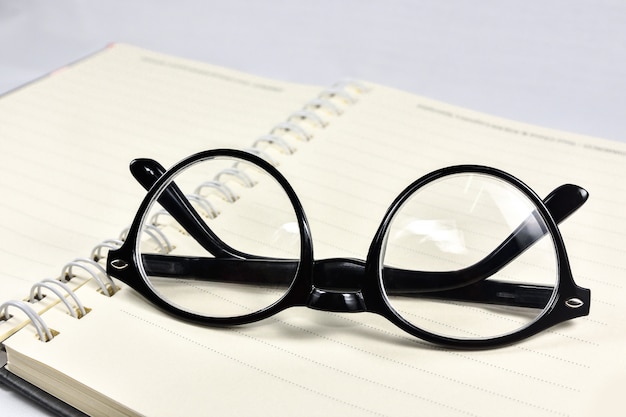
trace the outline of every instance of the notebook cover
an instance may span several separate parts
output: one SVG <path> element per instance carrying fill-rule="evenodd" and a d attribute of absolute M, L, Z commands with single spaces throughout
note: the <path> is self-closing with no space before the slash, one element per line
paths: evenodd
<path fill-rule="evenodd" d="M 30 401 L 42 407 L 55 415 L 62 417 L 83 417 L 87 415 L 69 405 L 8 371 L 3 365 L 0 369 L 0 384 L 4 385 L 21 395 Z"/>

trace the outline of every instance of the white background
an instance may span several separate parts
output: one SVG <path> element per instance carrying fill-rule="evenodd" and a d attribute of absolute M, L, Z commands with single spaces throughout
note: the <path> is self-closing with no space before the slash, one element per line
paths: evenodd
<path fill-rule="evenodd" d="M 517 0 L 513 1 L 371 0 L 262 1 L 228 0 L 112 0 L 100 1 L 70 0 L 0 0 L 0 93 L 8 91 L 102 48 L 110 42 L 125 42 L 155 50 L 274 78 L 325 86 L 345 77 L 359 78 L 395 87 L 432 98 L 517 120 L 582 134 L 626 141 L 626 3 L 620 0 Z M 12 393 L 0 387 L 0 402 L 3 415 L 46 415 Z"/>

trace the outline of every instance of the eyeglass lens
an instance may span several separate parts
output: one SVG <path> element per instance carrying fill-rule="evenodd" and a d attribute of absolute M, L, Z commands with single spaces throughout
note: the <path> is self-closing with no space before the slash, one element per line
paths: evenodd
<path fill-rule="evenodd" d="M 274 178 L 258 166 L 235 158 L 220 157 L 196 162 L 179 171 L 152 199 L 144 217 L 137 245 L 142 276 L 157 295 L 179 309 L 208 317 L 232 317 L 250 314 L 268 307 L 283 297 L 295 277 L 300 257 L 300 232 L 297 216 L 286 192 Z M 277 265 L 264 274 L 263 263 L 253 260 L 273 259 Z M 157 228 L 170 241 L 168 250 L 158 241 L 163 239 L 154 233 Z M 178 221 L 190 221 L 195 224 L 181 225 Z M 177 210 L 185 211 L 185 215 L 175 215 Z M 179 194 L 177 198 L 171 198 L 171 193 Z"/>
<path fill-rule="evenodd" d="M 405 320 L 414 326 L 437 335 L 459 339 L 479 339 L 496 337 L 514 332 L 530 324 L 543 314 L 556 290 L 558 279 L 558 271 L 555 245 L 533 202 L 513 185 L 503 180 L 486 174 L 467 173 L 447 176 L 426 184 L 415 191 L 402 206 L 392 219 L 381 256 L 383 288 L 391 307 Z M 506 257 L 504 245 L 509 248 L 520 248 L 514 256 Z M 398 274 L 398 270 L 418 271 L 413 274 Z M 535 243 L 528 244 L 529 233 Z M 525 233 L 518 233 L 522 225 Z"/>

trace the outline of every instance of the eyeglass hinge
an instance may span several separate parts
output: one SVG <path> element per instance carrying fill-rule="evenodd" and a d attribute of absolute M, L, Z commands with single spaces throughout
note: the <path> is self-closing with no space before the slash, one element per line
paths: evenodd
<path fill-rule="evenodd" d="M 581 307 L 585 304 L 584 303 L 581 299 L 577 298 L 573 297 L 575 298 L 571 298 L 565 301 L 565 305 L 570 308 L 576 309 Z"/>
<path fill-rule="evenodd" d="M 126 269 L 129 265 L 127 262 L 120 259 L 115 259 L 110 262 L 110 264 L 114 269 L 118 270 L 122 270 Z"/>

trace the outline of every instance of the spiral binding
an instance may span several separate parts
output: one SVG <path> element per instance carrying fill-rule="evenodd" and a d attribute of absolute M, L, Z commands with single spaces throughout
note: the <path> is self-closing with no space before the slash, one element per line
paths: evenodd
<path fill-rule="evenodd" d="M 77 318 L 81 318 L 87 314 L 87 310 L 71 288 L 64 283 L 58 280 L 46 279 L 33 285 L 31 289 L 29 301 L 32 303 L 36 300 L 41 300 L 44 296 L 41 290 L 42 288 L 46 288 L 54 293 L 58 297 L 60 301 L 64 303 L 72 317 Z M 76 306 L 74 309 L 60 290 L 54 286 L 58 286 L 63 290 L 72 298 Z"/>
<path fill-rule="evenodd" d="M 12 316 L 8 314 L 8 308 L 13 307 L 17 308 L 26 314 L 38 333 L 39 339 L 45 342 L 52 340 L 55 333 L 58 334 L 58 332 L 54 332 L 50 329 L 42 318 L 32 307 L 32 306 L 22 301 L 10 300 L 0 305 L 0 319 L 5 320 L 9 320 Z"/>
<path fill-rule="evenodd" d="M 60 276 L 55 279 L 45 279 L 33 285 L 27 300 L 9 300 L 0 305 L 0 322 L 12 320 L 13 316 L 9 314 L 9 308 L 20 310 L 28 319 L 13 327 L 14 332 L 30 322 L 35 328 L 40 341 L 48 342 L 60 333 L 49 328 L 41 316 L 47 309 L 38 312 L 32 307 L 46 296 L 44 290 L 55 295 L 58 301 L 51 304 L 48 309 L 59 303 L 64 305 L 72 317 L 79 319 L 88 314 L 90 309 L 85 307 L 75 292 L 67 283 L 80 276 L 75 270 L 81 270 L 88 277 L 82 277 L 95 281 L 99 292 L 111 298 L 119 289 L 100 262 L 106 259 L 109 250 L 117 249 L 123 244 L 128 232 L 128 227 L 121 232 L 119 239 L 108 239 L 101 242 L 92 249 L 90 258 L 77 258 L 63 265 Z M 318 130 L 326 128 L 334 118 L 342 115 L 347 108 L 358 102 L 358 96 L 370 90 L 365 84 L 351 79 L 336 84 L 325 90 L 317 97 L 305 104 L 301 110 L 291 113 L 285 121 L 274 126 L 268 133 L 257 138 L 245 151 L 258 156 L 274 166 L 278 166 L 282 155 L 290 155 L 296 152 L 301 144 L 305 144 L 313 139 Z M 235 203 L 240 197 L 226 184 L 230 181 L 235 181 L 245 188 L 255 187 L 256 182 L 235 164 L 231 167 L 222 170 L 212 179 L 202 183 L 187 198 L 209 218 L 215 218 L 221 213 L 208 199 L 208 195 L 216 195 L 229 204 Z M 175 249 L 160 227 L 159 217 L 170 214 L 163 211 L 155 213 L 144 230 L 159 252 L 168 253 Z"/>
<path fill-rule="evenodd" d="M 73 268 L 80 268 L 86 272 L 97 282 L 101 293 L 111 296 L 118 290 L 112 279 L 108 275 L 104 267 L 92 259 L 84 258 L 75 258 L 73 261 L 66 263 L 62 270 L 61 275 L 63 280 L 67 281 L 76 276 L 73 272 Z"/>
<path fill-rule="evenodd" d="M 231 203 L 235 202 L 238 198 L 229 187 L 224 184 L 214 180 L 201 183 L 194 191 L 195 195 L 203 196 L 203 189 L 211 189 L 217 191 L 223 198 L 226 202 Z"/>

